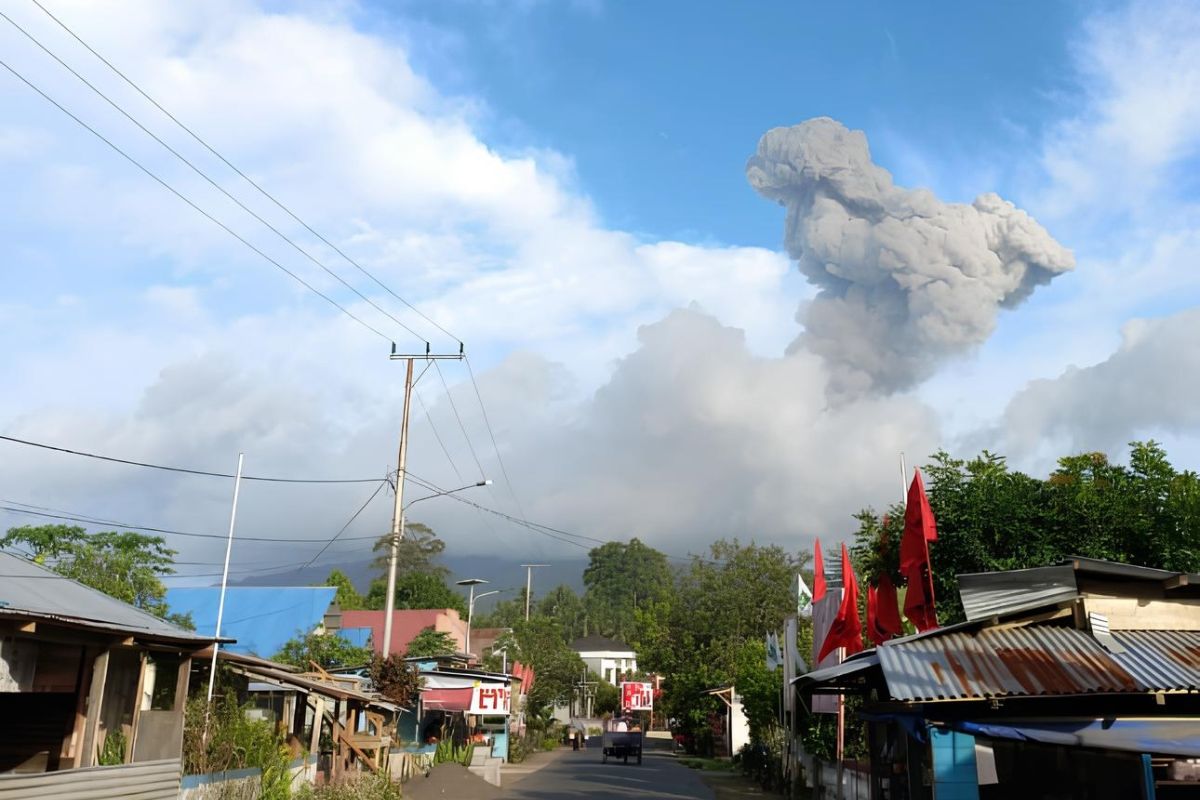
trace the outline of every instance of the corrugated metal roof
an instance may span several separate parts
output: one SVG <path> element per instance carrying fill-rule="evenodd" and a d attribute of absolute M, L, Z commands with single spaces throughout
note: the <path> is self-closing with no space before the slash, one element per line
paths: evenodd
<path fill-rule="evenodd" d="M 1127 651 L 1122 654 L 1115 653 L 1110 656 L 1132 674 L 1139 682 L 1157 691 L 1200 690 L 1200 631 L 1112 631 L 1111 636 Z"/>
<path fill-rule="evenodd" d="M 959 593 L 967 620 L 976 620 L 1070 600 L 1078 595 L 1073 567 L 1067 565 L 997 572 L 962 574 L 958 576 Z"/>
<path fill-rule="evenodd" d="M 0 553 L 0 616 L 53 620 L 89 628 L 109 631 L 151 639 L 193 643 L 212 642 L 212 636 L 199 635 L 171 624 L 149 613 L 10 553 Z"/>
<path fill-rule="evenodd" d="M 977 633 L 955 632 L 887 644 L 876 649 L 891 695 L 899 700 L 918 701 L 976 699 L 1010 696 L 1065 695 L 1089 693 L 1140 692 L 1150 688 L 1104 650 L 1089 634 L 1072 628 L 1052 626 L 983 629 Z"/>

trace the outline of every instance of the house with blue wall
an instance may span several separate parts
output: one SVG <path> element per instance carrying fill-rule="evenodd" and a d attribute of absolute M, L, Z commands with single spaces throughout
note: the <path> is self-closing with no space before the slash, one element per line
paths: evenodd
<path fill-rule="evenodd" d="M 235 587 L 227 587 L 221 630 L 221 638 L 235 638 L 237 643 L 223 647 L 234 652 L 268 659 L 276 655 L 287 641 L 325 628 L 327 616 L 337 610 L 333 604 L 336 587 Z M 215 629 L 220 599 L 220 587 L 177 587 L 168 589 L 166 599 L 172 613 L 190 613 L 197 632 L 211 635 Z"/>

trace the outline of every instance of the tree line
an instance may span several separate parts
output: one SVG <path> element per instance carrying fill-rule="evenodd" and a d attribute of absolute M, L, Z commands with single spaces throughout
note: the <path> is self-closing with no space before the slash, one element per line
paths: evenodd
<path fill-rule="evenodd" d="M 776 735 L 782 676 L 766 670 L 764 637 L 796 612 L 795 580 L 798 572 L 811 582 L 811 554 L 751 540 L 719 539 L 701 554 L 676 561 L 635 538 L 594 547 L 582 577 L 582 594 L 565 583 L 534 599 L 526 622 L 524 595 L 501 602 L 472 625 L 512 629 L 501 642 L 509 661 L 522 660 L 538 672 L 530 703 L 535 716 L 571 699 L 585 667 L 569 643 L 591 633 L 621 640 L 636 651 L 641 671 L 662 676 L 664 690 L 657 707 L 702 749 L 712 738 L 709 716 L 721 708 L 709 691 L 736 684 L 756 739 L 767 742 Z M 967 460 L 938 451 L 922 469 L 940 537 L 930 548 L 939 619 L 944 626 L 962 618 L 955 579 L 956 574 L 1044 566 L 1077 555 L 1182 571 L 1200 571 L 1200 475 L 1173 467 L 1159 443 L 1132 442 L 1127 463 L 1116 463 L 1100 452 L 1063 456 L 1047 477 L 1036 477 L 1011 468 L 1003 457 L 986 451 Z M 168 616 L 160 577 L 171 573 L 173 553 L 160 537 L 110 532 L 92 533 L 66 526 L 11 528 L 0 546 L 26 548 L 34 558 L 58 571 L 161 616 Z M 446 545 L 431 529 L 414 523 L 400 547 L 396 608 L 455 608 L 465 617 L 465 603 L 438 559 Z M 897 505 L 884 509 L 864 508 L 848 516 L 844 537 L 853 539 L 852 558 L 860 579 L 875 583 L 885 572 L 899 585 L 898 554 L 904 509 Z M 347 645 L 307 637 L 278 656 L 300 664 L 313 657 L 323 664 L 343 663 L 364 655 Z M 342 608 L 383 608 L 386 592 L 382 572 L 361 595 L 344 574 L 334 571 L 328 579 Z M 818 755 L 833 741 L 826 719 L 810 719 L 805 739 Z M 421 654 L 444 652 L 454 644 L 428 630 L 414 644 Z M 801 619 L 799 652 L 811 656 L 811 628 Z M 601 710 L 616 707 L 613 687 L 603 686 Z M 498 670 L 501 657 L 494 655 L 486 665 Z M 840 532 L 827 530 L 823 536 L 836 541 Z M 375 548 L 386 551 L 386 535 Z"/>

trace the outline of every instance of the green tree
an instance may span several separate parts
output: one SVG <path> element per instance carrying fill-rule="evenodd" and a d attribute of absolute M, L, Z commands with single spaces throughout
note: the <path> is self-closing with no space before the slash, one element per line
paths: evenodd
<path fill-rule="evenodd" d="M 165 600 L 166 588 L 161 579 L 165 575 L 174 574 L 173 561 L 176 551 L 168 548 L 163 537 L 131 532 L 103 531 L 89 534 L 83 527 L 60 525 L 13 527 L 0 540 L 0 547 L 23 546 L 30 551 L 35 562 L 49 567 L 58 573 L 174 623 L 192 628 L 190 617 L 186 615 L 171 615 Z"/>
<path fill-rule="evenodd" d="M 561 626 L 553 620 L 542 616 L 534 616 L 528 621 L 521 620 L 514 624 L 512 633 L 502 640 L 508 644 L 509 662 L 519 660 L 531 666 L 535 670 L 536 678 L 530 697 L 530 705 L 536 709 L 568 703 L 572 696 L 575 683 L 583 673 L 584 663 L 580 657 L 566 645 Z"/>
<path fill-rule="evenodd" d="M 971 460 L 956 459 L 944 452 L 936 453 L 923 470 L 931 507 L 938 523 L 939 539 L 929 547 L 939 618 L 944 625 L 963 619 L 957 588 L 957 574 L 1028 568 L 1053 564 L 1073 555 L 1192 572 L 1200 566 L 1200 484 L 1195 473 L 1175 471 L 1161 446 L 1152 441 L 1131 443 L 1129 466 L 1113 463 L 1103 453 L 1086 453 L 1060 458 L 1056 469 L 1043 480 L 1009 469 L 1003 457 L 985 451 Z M 854 551 L 856 566 L 871 581 L 886 571 L 900 585 L 897 569 L 903 507 L 891 507 L 888 527 L 872 509 L 860 511 Z"/>
<path fill-rule="evenodd" d="M 405 657 L 429 657 L 454 654 L 458 649 L 454 639 L 449 633 L 437 630 L 431 625 L 421 630 L 409 643 L 406 649 Z"/>
<path fill-rule="evenodd" d="M 462 595 L 446 584 L 442 574 L 410 571 L 397 576 L 395 592 L 395 609 L 432 609 L 449 608 L 454 609 L 465 619 L 467 612 L 466 602 Z M 386 593 L 386 580 L 381 578 L 372 581 L 368 594 L 364 600 L 364 605 L 371 609 L 381 609 L 385 607 Z"/>
<path fill-rule="evenodd" d="M 272 660 L 306 670 L 311 669 L 310 661 L 325 669 L 362 666 L 370 663 L 374 652 L 368 648 L 357 647 L 336 634 L 308 633 L 300 633 L 284 644 L 279 652 L 271 656 Z"/>
<path fill-rule="evenodd" d="M 563 632 L 564 639 L 567 643 L 587 634 L 587 626 L 586 611 L 582 600 L 567 584 L 562 584 L 552 590 L 538 602 L 536 607 L 537 613 L 558 623 Z M 520 602 L 523 606 L 523 597 Z"/>
<path fill-rule="evenodd" d="M 634 538 L 627 543 L 609 542 L 589 551 L 589 564 L 583 575 L 586 591 L 584 599 L 589 631 L 607 636 L 614 636 L 628 641 L 633 639 L 635 614 L 638 610 L 670 599 L 673 582 L 672 570 L 665 555 Z"/>
<path fill-rule="evenodd" d="M 322 585 L 336 587 L 335 601 L 342 610 L 353 610 L 366 608 L 365 599 L 360 595 L 347 575 L 340 570 L 334 568 Z"/>
<path fill-rule="evenodd" d="M 780 547 L 743 544 L 736 540 L 720 540 L 712 545 L 707 558 L 694 557 L 690 566 L 678 576 L 674 596 L 661 618 L 653 605 L 638 615 L 643 639 L 639 649 L 639 666 L 664 676 L 664 711 L 682 721 L 683 728 L 695 736 L 701 750 L 711 745 L 707 716 L 719 709 L 719 701 L 704 692 L 732 684 L 751 693 L 748 712 L 756 715 L 753 724 L 764 729 L 772 718 L 770 692 L 779 693 L 778 679 L 765 673 L 764 637 L 769 631 L 781 631 L 785 618 L 795 613 L 795 575 L 806 565 L 805 558 L 794 556 Z M 759 672 L 755 659 L 764 664 Z"/>
<path fill-rule="evenodd" d="M 589 675 L 589 680 L 597 683 L 596 692 L 593 705 L 593 711 L 596 716 L 607 714 L 614 714 L 619 708 L 621 699 L 620 689 L 599 676 L 592 671 Z"/>
<path fill-rule="evenodd" d="M 416 572 L 436 574 L 444 579 L 450 571 L 436 561 L 445 548 L 445 544 L 432 529 L 421 523 L 408 522 L 405 526 L 404 536 L 397 548 L 397 574 Z M 391 533 L 380 536 L 372 549 L 379 554 L 371 564 L 385 575 L 388 568 L 389 553 L 391 538 Z"/>

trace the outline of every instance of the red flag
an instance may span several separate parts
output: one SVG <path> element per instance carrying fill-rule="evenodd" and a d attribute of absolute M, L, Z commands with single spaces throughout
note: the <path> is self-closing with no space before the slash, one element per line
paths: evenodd
<path fill-rule="evenodd" d="M 907 580 L 908 587 L 905 604 L 905 614 L 920 632 L 937 627 L 936 613 L 932 580 L 932 570 L 929 558 L 928 542 L 937 540 L 936 523 L 924 489 L 919 470 L 915 470 L 914 479 L 910 485 L 905 514 L 905 525 L 900 548 L 900 570 Z"/>
<path fill-rule="evenodd" d="M 814 584 L 812 590 L 812 602 L 815 603 L 823 599 L 826 594 L 826 584 L 824 572 L 824 566 L 819 539 L 816 539 L 814 546 Z"/>
<path fill-rule="evenodd" d="M 927 566 L 917 566 L 907 574 L 907 591 L 904 609 L 905 615 L 920 632 L 938 628 L 931 575 Z"/>
<path fill-rule="evenodd" d="M 845 544 L 842 544 L 842 555 L 843 597 L 838 613 L 831 626 L 817 659 L 818 663 L 831 652 L 838 647 L 844 647 L 848 656 L 863 650 L 861 623 L 858 608 L 858 589 Z"/>
<path fill-rule="evenodd" d="M 878 629 L 877 610 L 877 592 L 875 587 L 868 584 L 867 591 L 866 616 L 866 622 L 867 634 L 872 643 L 878 646 L 889 638 Z"/>
<path fill-rule="evenodd" d="M 924 489 L 919 470 L 914 470 L 914 478 L 910 485 L 905 512 L 905 521 L 900 550 L 900 570 L 906 573 L 914 565 L 928 563 L 928 542 L 937 540 L 936 523 Z"/>
<path fill-rule="evenodd" d="M 877 628 L 882 632 L 886 633 L 888 639 L 901 635 L 903 631 L 898 604 L 897 590 L 888 574 L 884 573 L 880 578 L 876 593 L 877 597 L 876 618 Z"/>

